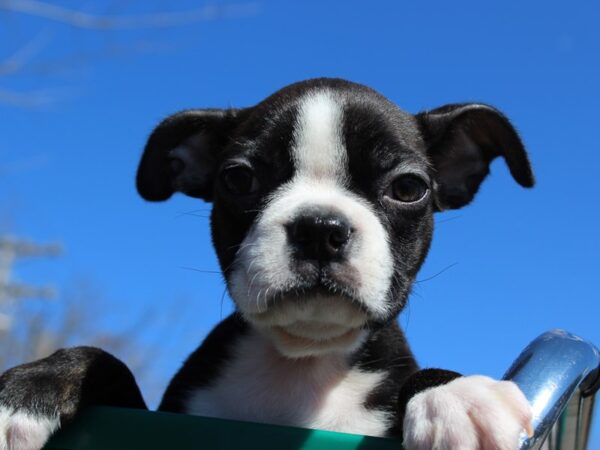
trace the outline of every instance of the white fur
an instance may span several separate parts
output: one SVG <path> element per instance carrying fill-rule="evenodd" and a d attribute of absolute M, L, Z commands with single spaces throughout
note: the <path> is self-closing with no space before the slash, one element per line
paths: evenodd
<path fill-rule="evenodd" d="M 0 408 L 0 450 L 40 450 L 54 431 L 58 429 L 60 425 L 58 417 L 50 417 L 38 416 L 9 409 L 4 408 Z"/>
<path fill-rule="evenodd" d="M 286 321 L 300 320 L 294 308 L 268 318 L 268 299 L 280 292 L 293 289 L 301 283 L 297 275 L 290 266 L 290 253 L 285 226 L 304 208 L 321 207 L 335 211 L 349 221 L 354 230 L 347 261 L 336 269 L 346 274 L 347 290 L 351 291 L 355 299 L 375 318 L 385 317 L 389 307 L 386 300 L 393 273 L 393 262 L 386 231 L 368 202 L 346 189 L 345 182 L 347 175 L 347 157 L 342 138 L 342 103 L 330 91 L 311 94 L 301 101 L 298 118 L 294 134 L 293 157 L 296 171 L 292 180 L 273 192 L 268 203 L 240 246 L 229 281 L 230 294 L 240 309 L 252 323 L 264 323 L 265 317 L 273 325 L 283 326 L 277 321 L 284 317 Z M 328 314 L 328 306 L 323 306 L 318 315 L 327 317 L 331 325 L 346 325 L 347 321 L 336 314 Z M 366 320 L 366 316 L 354 307 L 356 323 L 339 332 L 346 333 Z M 340 307 L 338 302 L 335 308 L 336 312 Z M 294 353 L 289 356 L 300 356 Z"/>
<path fill-rule="evenodd" d="M 384 411 L 365 409 L 364 403 L 368 395 L 383 379 L 385 374 L 380 372 L 366 372 L 349 368 L 343 358 L 327 357 L 316 357 L 297 359 L 286 358 L 279 353 L 268 339 L 255 332 L 233 344 L 234 355 L 216 382 L 210 386 L 193 392 L 187 405 L 186 413 L 212 417 L 268 423 L 378 436 L 382 436 L 389 426 L 389 417 Z"/>
<path fill-rule="evenodd" d="M 298 176 L 308 178 L 312 180 L 330 180 L 343 182 L 346 176 L 347 158 L 346 151 L 343 145 L 342 136 L 342 106 L 339 99 L 332 93 L 328 91 L 321 91 L 317 93 L 309 94 L 301 103 L 299 111 L 298 122 L 295 128 L 293 156 Z"/>
<path fill-rule="evenodd" d="M 524 430 L 531 431 L 532 411 L 525 397 L 514 383 L 507 381 L 498 381 L 482 376 L 471 376 L 457 379 L 445 385 L 426 390 L 414 396 L 408 403 L 404 423 L 404 446 L 406 450 L 476 450 L 480 449 L 503 450 L 517 450 L 520 438 Z"/>

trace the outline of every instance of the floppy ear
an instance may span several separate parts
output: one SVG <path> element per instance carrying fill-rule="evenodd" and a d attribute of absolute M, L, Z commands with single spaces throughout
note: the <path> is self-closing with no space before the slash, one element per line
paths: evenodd
<path fill-rule="evenodd" d="M 176 191 L 182 192 L 190 196 L 210 201 L 212 197 L 212 189 L 216 168 L 218 151 L 226 145 L 230 134 L 237 124 L 239 110 L 204 109 L 183 111 L 169 117 L 157 126 L 149 138 L 138 168 L 136 183 L 139 194 L 146 200 L 155 201 L 167 200 Z"/>
<path fill-rule="evenodd" d="M 522 186 L 531 188 L 534 184 L 534 176 L 523 144 L 514 128 L 503 114 L 489 105 L 470 103 L 448 105 L 415 115 L 426 144 L 428 155 L 434 166 L 437 173 L 436 180 L 437 185 L 436 196 L 438 210 L 459 208 L 469 203 L 477 192 L 481 183 L 488 174 L 490 162 L 498 156 L 503 156 L 513 177 Z"/>

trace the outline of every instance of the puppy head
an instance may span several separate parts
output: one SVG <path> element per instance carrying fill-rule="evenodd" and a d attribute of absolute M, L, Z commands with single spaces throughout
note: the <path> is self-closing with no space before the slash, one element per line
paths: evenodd
<path fill-rule="evenodd" d="M 534 185 L 531 169 L 522 142 L 506 118 L 494 108 L 479 104 L 450 105 L 414 116 L 402 111 L 374 91 L 363 86 L 337 79 L 316 79 L 287 86 L 254 107 L 236 110 L 187 110 L 165 120 L 151 134 L 137 173 L 137 189 L 146 200 L 167 200 L 176 190 L 214 203 L 211 218 L 212 238 L 232 299 L 248 321 L 271 338 L 282 354 L 293 357 L 352 351 L 366 335 L 365 330 L 394 319 L 404 305 L 415 276 L 424 259 L 431 241 L 433 212 L 467 205 L 472 200 L 495 157 L 503 155 L 516 182 L 527 187 Z"/>

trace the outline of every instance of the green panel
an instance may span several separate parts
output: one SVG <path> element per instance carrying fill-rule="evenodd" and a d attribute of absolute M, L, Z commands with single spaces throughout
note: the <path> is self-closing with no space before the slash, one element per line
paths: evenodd
<path fill-rule="evenodd" d="M 322 431 L 191 416 L 177 414 L 103 407 L 95 407 L 86 411 L 72 424 L 66 427 L 53 437 L 45 448 L 47 450 L 129 450 L 142 449 L 146 450 L 161 449 L 193 450 L 201 449 L 205 450 L 248 449 L 275 450 L 283 449 L 298 450 L 399 450 L 400 446 L 397 440 Z"/>

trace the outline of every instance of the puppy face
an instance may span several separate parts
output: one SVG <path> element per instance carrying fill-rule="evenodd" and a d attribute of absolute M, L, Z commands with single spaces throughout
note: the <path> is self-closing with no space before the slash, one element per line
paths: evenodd
<path fill-rule="evenodd" d="M 495 156 L 504 155 L 517 181 L 529 186 L 533 180 L 521 142 L 507 120 L 494 109 L 481 105 L 455 105 L 416 116 L 408 115 L 369 88 L 340 80 L 319 79 L 288 86 L 254 107 L 241 110 L 206 110 L 185 112 L 168 119 L 155 130 L 148 143 L 138 173 L 138 190 L 146 199 L 163 200 L 177 190 L 214 202 L 211 224 L 215 248 L 233 300 L 249 322 L 269 336 L 282 353 L 291 357 L 350 351 L 366 336 L 366 330 L 395 318 L 404 305 L 412 283 L 431 242 L 433 212 L 445 207 L 459 207 L 471 200 Z M 514 163 L 507 154 L 517 154 Z M 512 153 L 502 149 L 511 146 Z"/>
<path fill-rule="evenodd" d="M 374 115 L 382 114 L 363 104 L 357 104 L 345 93 L 324 88 L 306 91 L 267 119 L 277 131 L 256 123 L 251 126 L 262 134 L 232 146 L 221 164 L 213 216 L 213 233 L 219 254 L 225 256 L 223 263 L 230 293 L 242 313 L 253 323 L 269 333 L 284 353 L 299 356 L 356 343 L 366 323 L 387 320 L 398 312 L 430 241 L 431 221 L 430 169 L 410 117 L 399 115 L 410 129 L 409 136 L 394 132 L 382 117 L 378 119 L 380 130 L 373 130 Z M 223 234 L 227 221 L 242 222 L 243 213 L 255 211 L 235 236 Z M 405 178 L 408 189 L 416 190 L 399 194 L 412 196 L 409 202 L 400 201 L 393 188 Z M 281 137 L 277 151 L 273 150 L 273 133 Z M 229 247 L 237 249 L 233 255 L 226 254 Z M 275 108 L 265 108 L 272 114 Z"/>

